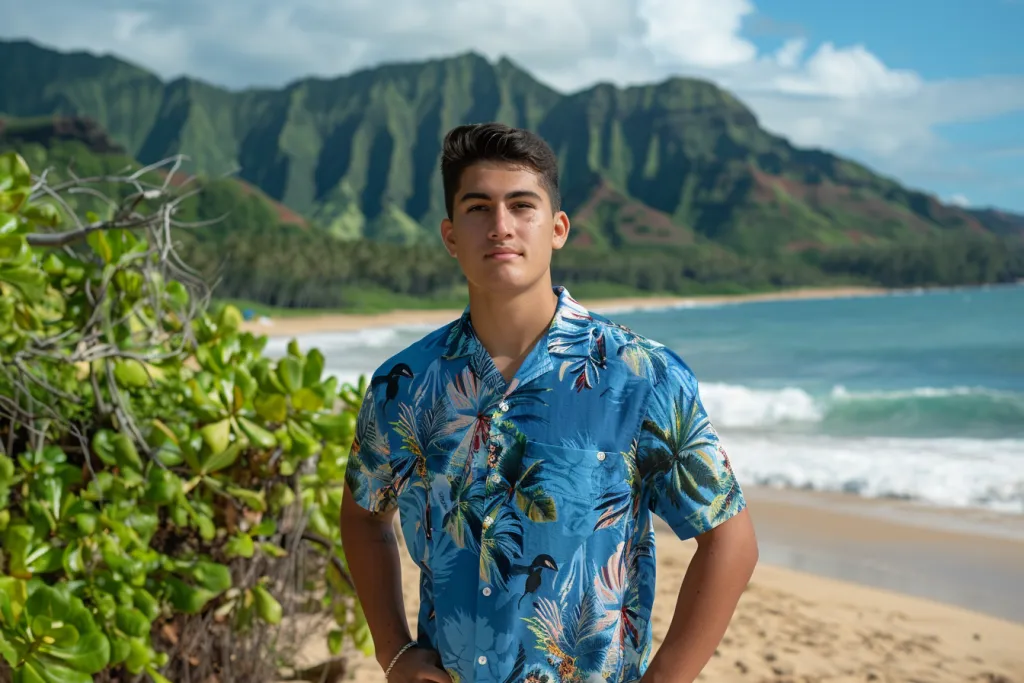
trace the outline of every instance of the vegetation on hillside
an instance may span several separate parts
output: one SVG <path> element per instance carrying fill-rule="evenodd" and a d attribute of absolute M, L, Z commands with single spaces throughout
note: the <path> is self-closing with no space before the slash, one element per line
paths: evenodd
<path fill-rule="evenodd" d="M 537 130 L 559 154 L 567 209 L 575 216 L 576 246 L 597 251 L 685 247 L 699 238 L 743 255 L 768 260 L 784 252 L 825 247 L 893 244 L 952 233 L 961 236 L 974 232 L 1024 235 L 1024 221 L 994 213 L 944 205 L 931 195 L 906 188 L 854 162 L 820 150 L 799 149 L 762 129 L 753 113 L 733 95 L 704 80 L 678 78 L 623 89 L 604 84 L 566 95 L 551 89 L 507 59 L 491 62 L 476 54 L 381 66 L 334 78 L 301 78 L 282 88 L 233 92 L 185 77 L 167 84 L 146 70 L 111 57 L 55 52 L 24 41 L 0 43 L 0 115 L 15 117 L 74 115 L 93 117 L 133 157 L 146 164 L 179 152 L 190 158 L 186 171 L 213 177 L 234 174 L 341 239 L 436 244 L 436 227 L 444 212 L 438 156 L 444 132 L 460 123 L 496 120 Z"/>
<path fill-rule="evenodd" d="M 611 292 L 629 295 L 735 293 L 795 287 L 855 284 L 901 287 L 1011 282 L 1024 276 L 1024 245 L 1008 223 L 1000 233 L 949 230 L 892 240 L 867 240 L 851 245 L 814 246 L 763 253 L 743 253 L 691 232 L 607 188 L 601 206 L 587 205 L 574 215 L 571 244 L 554 256 L 554 278 L 584 296 L 586 292 Z M 217 298 L 252 302 L 282 308 L 323 308 L 368 311 L 397 306 L 457 306 L 464 298 L 464 280 L 455 261 L 441 248 L 438 235 L 410 244 L 340 237 L 313 220 L 299 225 L 282 207 L 233 178 L 190 178 L 180 171 L 171 176 L 174 187 L 197 190 L 178 204 L 178 220 L 199 222 L 204 226 L 175 232 L 178 253 L 210 283 Z M 59 120 L 42 122 L 18 122 L 0 134 L 0 149 L 16 150 L 55 182 L 66 182 L 76 177 L 110 175 L 141 167 L 92 125 Z M 598 236 L 579 230 L 579 222 L 600 211 L 608 211 L 607 221 L 618 224 L 618 233 Z M 80 193 L 67 198 L 79 212 L 101 208 L 95 197 Z M 102 189 L 123 199 L 130 188 L 107 184 Z M 160 167 L 151 172 L 158 175 L 168 170 Z"/>
<path fill-rule="evenodd" d="M 175 188 L 162 167 L 61 180 L 32 175 L 24 159 L 10 151 L 0 159 L 0 678 L 18 683 L 85 683 L 91 681 L 268 681 L 303 672 L 280 672 L 302 640 L 326 620 L 335 623 L 326 639 L 335 653 L 346 640 L 368 651 L 372 644 L 348 577 L 338 526 L 344 471 L 365 386 L 343 385 L 324 375 L 324 358 L 317 350 L 301 351 L 293 341 L 285 357 L 274 361 L 262 355 L 266 339 L 237 331 L 242 317 L 236 307 L 208 308 L 205 282 L 179 258 L 171 236 L 197 227 L 181 223 L 179 212 L 191 199 L 189 187 Z M 74 205 L 85 197 L 97 206 L 91 211 Z"/>

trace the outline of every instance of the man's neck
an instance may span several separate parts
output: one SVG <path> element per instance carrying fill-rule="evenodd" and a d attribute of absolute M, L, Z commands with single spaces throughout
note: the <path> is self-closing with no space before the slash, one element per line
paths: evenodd
<path fill-rule="evenodd" d="M 557 308 L 558 299 L 549 282 L 543 281 L 528 290 L 514 294 L 481 292 L 470 289 L 470 316 L 477 337 L 507 381 L 511 380 L 526 357 L 548 328 Z"/>

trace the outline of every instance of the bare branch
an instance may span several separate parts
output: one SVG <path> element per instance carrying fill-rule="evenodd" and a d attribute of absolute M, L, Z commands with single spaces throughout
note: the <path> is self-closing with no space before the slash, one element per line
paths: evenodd
<path fill-rule="evenodd" d="M 26 240 L 30 246 L 49 247 L 59 247 L 82 240 L 91 233 L 104 230 L 125 229 L 131 229 L 144 226 L 155 220 L 151 215 L 127 221 L 100 221 L 88 224 L 73 230 L 57 233 L 33 233 L 26 235 Z"/>
<path fill-rule="evenodd" d="M 343 580 L 354 590 L 354 583 L 350 575 L 341 562 L 333 552 L 334 545 L 330 540 L 311 531 L 304 530 L 301 536 L 304 540 L 310 541 L 322 546 L 326 549 L 331 560 Z"/>

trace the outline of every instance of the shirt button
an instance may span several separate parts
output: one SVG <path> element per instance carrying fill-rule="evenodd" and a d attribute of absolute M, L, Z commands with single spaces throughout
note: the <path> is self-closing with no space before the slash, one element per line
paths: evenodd
<path fill-rule="evenodd" d="M 484 587 L 482 591 L 483 595 L 486 596 L 490 596 L 491 592 L 491 588 L 489 587 Z"/>
<path fill-rule="evenodd" d="M 598 452 L 597 455 L 598 460 L 603 461 L 606 457 L 606 453 L 602 451 L 603 452 Z"/>
<path fill-rule="evenodd" d="M 480 665 L 485 665 L 487 662 L 487 657 L 482 655 L 477 660 Z"/>

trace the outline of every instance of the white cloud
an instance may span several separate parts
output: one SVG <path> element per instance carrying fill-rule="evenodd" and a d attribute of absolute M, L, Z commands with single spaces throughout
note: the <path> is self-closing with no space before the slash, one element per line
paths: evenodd
<path fill-rule="evenodd" d="M 683 64 L 694 67 L 721 67 L 747 63 L 755 58 L 757 50 L 753 43 L 741 37 L 740 30 L 743 18 L 754 13 L 754 5 L 746 0 L 638 0 L 636 12 L 644 24 L 641 40 L 651 51 L 658 63 Z"/>
<path fill-rule="evenodd" d="M 774 59 L 779 66 L 785 69 L 792 69 L 798 66 L 806 48 L 806 39 L 802 38 L 793 38 L 785 42 L 774 55 Z"/>
<path fill-rule="evenodd" d="M 956 206 L 963 207 L 969 207 L 971 204 L 968 198 L 962 194 L 954 194 L 948 198 L 948 202 Z"/>
<path fill-rule="evenodd" d="M 775 85 L 779 92 L 803 95 L 826 95 L 839 98 L 857 98 L 878 95 L 899 95 L 912 94 L 922 86 L 922 80 L 915 72 L 889 69 L 874 55 L 861 45 L 838 50 L 832 43 L 824 43 L 799 69 L 792 53 L 784 52 L 775 59 L 786 71 L 775 80 Z"/>

